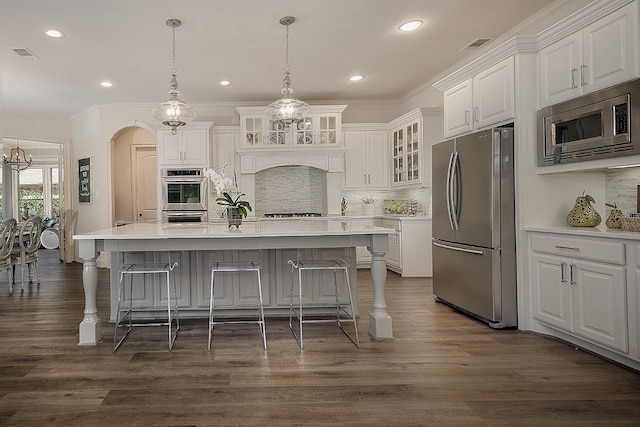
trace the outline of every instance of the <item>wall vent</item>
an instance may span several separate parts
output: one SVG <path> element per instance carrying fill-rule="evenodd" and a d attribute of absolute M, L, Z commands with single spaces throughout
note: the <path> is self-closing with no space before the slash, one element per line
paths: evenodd
<path fill-rule="evenodd" d="M 40 59 L 38 56 L 28 49 L 24 48 L 15 48 L 13 49 L 12 49 L 15 53 L 24 58 L 33 59 Z"/>
<path fill-rule="evenodd" d="M 467 50 L 476 49 L 494 39 L 491 38 L 478 38 L 468 45 L 461 50 Z"/>

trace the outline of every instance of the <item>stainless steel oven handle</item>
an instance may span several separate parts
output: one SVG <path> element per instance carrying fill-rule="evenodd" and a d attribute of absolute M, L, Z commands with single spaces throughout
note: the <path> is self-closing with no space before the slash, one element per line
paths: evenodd
<path fill-rule="evenodd" d="M 434 246 L 440 247 L 446 249 L 453 250 L 461 252 L 474 254 L 479 255 L 484 255 L 484 251 L 480 250 L 476 250 L 463 248 L 456 247 L 442 244 L 434 241 L 434 243 L 433 241 Z"/>

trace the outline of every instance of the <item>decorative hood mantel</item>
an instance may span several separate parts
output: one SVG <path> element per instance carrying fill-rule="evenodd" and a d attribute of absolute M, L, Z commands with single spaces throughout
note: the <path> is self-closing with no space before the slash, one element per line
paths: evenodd
<path fill-rule="evenodd" d="M 262 170 L 274 167 L 285 166 L 307 166 L 317 168 L 330 173 L 342 173 L 344 170 L 344 155 L 346 150 L 342 148 L 320 148 L 316 149 L 298 149 L 286 150 L 264 149 L 238 150 L 237 154 L 241 157 L 240 172 L 244 174 L 254 174 Z"/>
<path fill-rule="evenodd" d="M 340 214 L 340 199 L 343 177 L 345 148 L 331 148 L 323 147 L 321 148 L 302 148 L 286 150 L 276 149 L 260 149 L 240 150 L 236 152 L 240 157 L 240 176 L 242 192 L 246 193 L 251 203 L 255 205 L 256 173 L 272 168 L 287 166 L 305 166 L 321 170 L 326 173 L 326 180 L 324 180 L 326 190 L 324 195 L 323 206 L 326 206 L 326 214 Z M 258 205 L 256 209 L 261 209 Z"/>

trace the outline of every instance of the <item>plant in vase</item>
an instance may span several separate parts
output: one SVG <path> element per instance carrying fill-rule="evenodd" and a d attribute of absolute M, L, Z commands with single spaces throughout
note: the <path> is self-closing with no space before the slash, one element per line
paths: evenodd
<path fill-rule="evenodd" d="M 218 168 L 219 172 L 214 169 L 206 169 L 205 174 L 214 184 L 218 197 L 216 200 L 217 205 L 225 206 L 225 213 L 230 228 L 237 229 L 242 222 L 242 218 L 246 218 L 248 214 L 252 209 L 249 202 L 242 200 L 242 197 L 246 195 L 238 191 L 237 179 L 234 167 L 228 164 Z M 224 168 L 230 168 L 233 173 L 233 180 L 224 175 Z M 234 184 L 236 197 L 231 196 L 232 192 L 227 190 L 228 186 Z"/>
<path fill-rule="evenodd" d="M 215 202 L 219 205 L 226 206 L 226 213 L 229 227 L 239 227 L 242 222 L 242 218 L 246 218 L 248 214 L 252 209 L 249 202 L 240 199 L 246 194 L 243 193 L 238 195 L 235 199 L 227 192 L 223 192 L 222 197 L 218 197 Z"/>

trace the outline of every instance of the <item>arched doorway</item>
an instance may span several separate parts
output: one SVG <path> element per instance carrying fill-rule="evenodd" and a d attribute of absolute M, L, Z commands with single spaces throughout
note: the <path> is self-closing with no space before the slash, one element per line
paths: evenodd
<path fill-rule="evenodd" d="M 112 165 L 113 189 L 113 219 L 114 223 L 148 220 L 155 220 L 157 216 L 157 169 L 156 136 L 146 129 L 136 126 L 131 126 L 121 130 L 113 139 Z"/>

